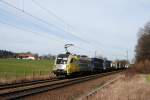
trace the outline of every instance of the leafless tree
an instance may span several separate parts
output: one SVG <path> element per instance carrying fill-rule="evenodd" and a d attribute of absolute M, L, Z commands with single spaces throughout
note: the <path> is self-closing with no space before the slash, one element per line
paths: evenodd
<path fill-rule="evenodd" d="M 150 60 L 150 22 L 149 22 L 143 27 L 145 28 L 140 29 L 139 33 L 138 34 L 138 42 L 135 50 L 136 52 L 136 60 L 137 62 L 146 60 Z"/>

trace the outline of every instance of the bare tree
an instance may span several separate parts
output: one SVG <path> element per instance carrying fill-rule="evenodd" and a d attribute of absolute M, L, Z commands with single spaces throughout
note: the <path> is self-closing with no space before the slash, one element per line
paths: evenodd
<path fill-rule="evenodd" d="M 146 60 L 150 60 L 150 22 L 149 22 L 143 27 L 145 28 L 140 29 L 138 36 L 138 42 L 136 47 L 136 51 L 135 49 L 136 53 L 136 60 L 137 62 Z"/>

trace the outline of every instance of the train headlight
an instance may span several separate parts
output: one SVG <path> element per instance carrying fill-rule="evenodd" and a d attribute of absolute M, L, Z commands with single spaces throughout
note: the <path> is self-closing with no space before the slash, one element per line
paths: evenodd
<path fill-rule="evenodd" d="M 64 66 L 63 64 L 62 69 L 66 70 L 67 69 L 65 64 Z"/>

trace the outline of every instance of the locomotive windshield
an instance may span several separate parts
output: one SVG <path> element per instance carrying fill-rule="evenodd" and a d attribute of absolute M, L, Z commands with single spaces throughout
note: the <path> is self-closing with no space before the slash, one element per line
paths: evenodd
<path fill-rule="evenodd" d="M 70 55 L 65 54 L 62 54 L 58 55 L 57 59 L 56 64 L 67 64 L 68 56 Z"/>

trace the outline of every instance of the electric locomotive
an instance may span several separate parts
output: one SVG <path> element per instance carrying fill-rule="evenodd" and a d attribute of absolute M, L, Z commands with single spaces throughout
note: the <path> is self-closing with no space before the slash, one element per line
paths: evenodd
<path fill-rule="evenodd" d="M 59 54 L 56 58 L 53 70 L 53 72 L 56 76 L 60 76 L 62 75 L 67 76 L 75 74 L 80 74 L 84 73 L 83 74 L 91 71 L 91 67 L 90 63 L 91 65 L 90 61 L 91 62 L 89 58 L 84 56 L 83 58 L 83 56 L 75 55 L 68 53 L 64 54 Z"/>
<path fill-rule="evenodd" d="M 91 72 L 91 62 L 90 58 L 86 57 L 88 56 L 82 55 L 82 56 L 69 53 L 67 49 L 70 45 L 71 44 L 67 44 L 66 46 L 65 44 L 66 52 L 65 54 L 60 54 L 56 57 L 54 66 L 53 71 L 53 73 L 57 76 L 62 76 L 60 75 L 68 76 L 76 74 L 80 74 L 84 73 Z"/>

